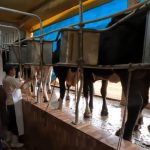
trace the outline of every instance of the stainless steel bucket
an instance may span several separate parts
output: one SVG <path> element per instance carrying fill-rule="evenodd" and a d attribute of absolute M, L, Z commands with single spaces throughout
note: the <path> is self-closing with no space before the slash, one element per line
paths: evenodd
<path fill-rule="evenodd" d="M 27 59 L 26 63 L 29 64 L 40 64 L 41 59 L 40 54 L 40 41 L 34 40 L 30 40 L 28 41 L 27 42 L 27 50 L 26 48 L 27 54 Z M 43 57 L 43 65 L 51 65 L 52 63 L 52 42 L 50 41 L 43 41 L 42 46 L 42 50 L 43 48 L 42 52 L 44 53 L 42 53 Z"/>
<path fill-rule="evenodd" d="M 20 59 L 19 52 L 19 47 L 15 45 L 10 45 L 9 48 L 8 63 L 13 64 L 19 64 L 19 57 Z"/>
<path fill-rule="evenodd" d="M 40 41 L 34 40 L 28 40 L 25 45 L 21 46 L 20 52 L 21 54 L 21 62 L 22 64 L 26 64 L 39 65 L 41 61 L 40 48 Z M 42 50 L 43 48 L 42 52 L 44 53 L 42 53 L 43 57 L 43 65 L 51 65 L 52 63 L 52 42 L 50 41 L 43 41 L 42 44 Z M 19 47 L 17 46 L 11 46 L 10 49 L 9 59 L 9 63 L 19 63 Z"/>
<path fill-rule="evenodd" d="M 62 36 L 60 48 L 60 63 L 70 63 L 77 64 L 77 63 L 79 59 L 79 29 L 64 29 L 60 31 Z M 95 30 L 91 30 L 83 29 L 83 58 L 84 64 L 89 65 L 97 65 L 98 61 L 99 48 L 100 32 Z"/>

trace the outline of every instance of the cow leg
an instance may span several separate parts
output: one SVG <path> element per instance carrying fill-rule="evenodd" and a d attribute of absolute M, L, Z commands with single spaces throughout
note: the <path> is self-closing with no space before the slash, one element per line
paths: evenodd
<path fill-rule="evenodd" d="M 44 98 L 44 102 L 48 102 L 49 101 L 49 97 L 47 91 L 47 89 L 46 80 L 42 83 L 43 85 L 43 90 Z"/>
<path fill-rule="evenodd" d="M 138 104 L 134 106 L 129 104 L 128 108 L 128 112 L 127 121 L 126 121 L 124 133 L 123 138 L 130 141 L 132 138 L 132 133 L 135 126 L 136 121 L 138 117 L 139 111 L 141 107 L 142 103 L 139 103 L 139 106 Z M 140 96 L 134 96 L 134 100 L 136 100 L 141 101 Z"/>
<path fill-rule="evenodd" d="M 86 106 L 84 116 L 86 118 L 88 118 L 92 116 L 92 114 L 89 107 L 88 100 L 89 99 L 85 98 L 86 104 Z"/>
<path fill-rule="evenodd" d="M 93 82 L 91 81 L 89 81 L 89 94 L 90 94 L 89 107 L 92 114 L 93 111 Z"/>
<path fill-rule="evenodd" d="M 102 80 L 101 93 L 103 101 L 101 113 L 101 116 L 108 116 L 108 111 L 106 101 L 107 88 L 108 82 L 107 80 Z"/>
<path fill-rule="evenodd" d="M 148 131 L 150 132 L 150 124 L 148 127 Z"/>
<path fill-rule="evenodd" d="M 138 120 L 137 118 L 136 124 L 134 128 L 135 133 L 137 130 L 138 132 L 140 128 L 143 123 L 143 118 L 142 113 L 141 111 L 139 115 L 138 116 Z"/>
<path fill-rule="evenodd" d="M 143 96 L 142 94 L 143 101 L 143 105 L 140 112 L 138 116 L 138 118 L 136 122 L 136 124 L 134 130 L 134 131 L 138 131 L 141 126 L 143 123 L 143 118 L 142 111 L 144 108 L 144 106 L 145 108 L 148 103 L 148 91 L 146 90 L 149 90 L 148 84 L 145 89 L 144 87 L 145 92 L 144 90 L 143 92 Z M 147 81 L 147 83 L 148 83 L 148 82 Z"/>
<path fill-rule="evenodd" d="M 70 87 L 67 83 L 66 87 L 67 85 L 67 91 L 66 100 L 70 100 L 69 91 L 70 91 Z"/>
<path fill-rule="evenodd" d="M 32 83 L 33 91 L 33 96 L 35 96 L 36 98 L 37 94 L 37 79 L 36 76 Z"/>
<path fill-rule="evenodd" d="M 59 79 L 60 91 L 60 96 L 59 100 L 58 109 L 62 110 L 62 106 L 65 93 L 65 79 Z"/>
<path fill-rule="evenodd" d="M 141 113 L 143 108 L 148 104 L 148 93 L 149 85 L 148 81 L 146 77 L 143 77 L 143 78 L 136 80 L 131 80 L 130 88 L 129 92 L 128 103 L 128 112 L 127 121 L 126 121 L 124 133 L 123 138 L 130 141 L 132 137 L 132 133 L 134 129 L 139 113 Z M 123 88 L 125 87 L 124 85 Z"/>
<path fill-rule="evenodd" d="M 52 68 L 50 68 L 49 73 L 47 77 L 47 86 L 48 94 L 51 94 L 51 90 L 52 92 L 51 87 L 51 78 L 52 72 Z"/>
<path fill-rule="evenodd" d="M 50 67 L 44 66 L 46 67 L 43 67 L 42 81 L 43 89 L 44 98 L 44 102 L 48 102 L 49 101 L 49 97 L 47 91 L 47 81 L 50 75 Z"/>
<path fill-rule="evenodd" d="M 86 103 L 86 104 L 85 110 L 84 117 L 87 118 L 91 117 L 91 113 L 88 102 L 88 87 L 90 83 L 89 84 L 90 80 L 89 81 L 87 77 L 89 77 L 84 74 L 84 78 L 83 91 Z"/>
<path fill-rule="evenodd" d="M 51 87 L 51 82 L 49 82 L 51 81 L 47 82 L 47 87 L 48 91 L 47 89 L 49 95 L 50 93 L 51 95 L 51 90 L 52 92 Z"/>
<path fill-rule="evenodd" d="M 40 92 L 43 92 L 44 86 L 43 87 L 44 83 L 43 80 L 40 85 Z M 38 81 L 39 83 L 41 82 L 39 81 Z"/>

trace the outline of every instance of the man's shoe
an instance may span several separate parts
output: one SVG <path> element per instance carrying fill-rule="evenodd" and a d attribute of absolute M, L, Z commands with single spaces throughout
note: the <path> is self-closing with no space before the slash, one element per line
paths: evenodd
<path fill-rule="evenodd" d="M 12 140 L 10 146 L 13 148 L 20 148 L 24 146 L 24 144 L 23 143 L 19 143 L 18 138 L 16 135 L 12 135 Z"/>

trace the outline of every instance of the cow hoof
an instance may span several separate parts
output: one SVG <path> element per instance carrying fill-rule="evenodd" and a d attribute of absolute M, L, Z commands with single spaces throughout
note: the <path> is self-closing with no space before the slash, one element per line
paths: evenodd
<path fill-rule="evenodd" d="M 43 103 L 44 102 L 48 102 L 49 100 L 45 98 L 47 97 L 43 97 L 44 99 Z"/>
<path fill-rule="evenodd" d="M 48 90 L 48 94 L 51 94 L 52 93 L 50 89 Z"/>
<path fill-rule="evenodd" d="M 58 106 L 57 109 L 61 111 L 62 111 L 62 106 Z"/>
<path fill-rule="evenodd" d="M 44 102 L 48 102 L 49 101 L 45 99 Z"/>
<path fill-rule="evenodd" d="M 93 111 L 94 110 L 90 108 L 90 112 L 92 113 Z"/>
<path fill-rule="evenodd" d="M 91 118 L 92 117 L 92 113 L 88 112 L 89 113 L 84 113 L 84 118 Z"/>
<path fill-rule="evenodd" d="M 59 99 L 59 103 L 57 108 L 58 110 L 62 110 L 62 103 Z"/>
<path fill-rule="evenodd" d="M 130 136 L 123 135 L 123 139 L 131 142 L 132 141 L 132 137 Z M 121 134 L 121 129 L 120 129 L 118 130 L 117 130 L 115 134 L 116 136 L 120 136 Z"/>
<path fill-rule="evenodd" d="M 35 95 L 34 95 L 30 95 L 34 98 L 38 97 Z"/>
<path fill-rule="evenodd" d="M 150 132 L 150 124 L 148 127 L 148 131 Z"/>
<path fill-rule="evenodd" d="M 70 96 L 66 96 L 66 100 L 70 100 Z"/>
<path fill-rule="evenodd" d="M 116 136 L 120 136 L 121 132 L 121 129 L 120 129 L 118 130 L 117 130 L 115 134 Z"/>
<path fill-rule="evenodd" d="M 108 111 L 101 111 L 101 116 L 106 117 L 108 116 Z"/>
<path fill-rule="evenodd" d="M 139 131 L 140 127 L 139 123 L 138 125 L 135 125 L 134 130 L 135 132 Z"/>
<path fill-rule="evenodd" d="M 123 136 L 123 139 L 128 141 L 131 142 L 132 142 L 132 138 L 129 136 L 130 137 L 126 136 Z"/>
<path fill-rule="evenodd" d="M 138 124 L 141 125 L 143 124 L 143 116 L 141 116 L 138 120 Z"/>
<path fill-rule="evenodd" d="M 44 102 L 48 102 L 49 100 L 45 98 L 44 97 Z"/>

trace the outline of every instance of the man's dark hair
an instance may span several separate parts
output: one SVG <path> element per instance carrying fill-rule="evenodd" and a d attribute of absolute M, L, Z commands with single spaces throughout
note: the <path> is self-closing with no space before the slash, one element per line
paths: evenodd
<path fill-rule="evenodd" d="M 11 70 L 16 68 L 15 67 L 14 65 L 6 65 L 4 71 L 5 69 L 6 74 L 8 75 Z"/>

